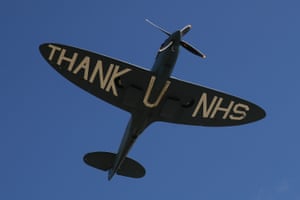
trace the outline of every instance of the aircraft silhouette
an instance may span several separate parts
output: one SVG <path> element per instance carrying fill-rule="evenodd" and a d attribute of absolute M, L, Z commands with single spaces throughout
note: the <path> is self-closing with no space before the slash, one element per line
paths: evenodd
<path fill-rule="evenodd" d="M 174 67 L 178 56 L 180 46 L 194 54 L 203 58 L 207 57 L 198 50 L 188 43 L 182 40 L 182 37 L 190 31 L 192 25 L 188 25 L 181 29 L 171 33 L 156 25 L 150 21 L 145 20 L 160 30 L 168 36 L 159 49 L 153 67 L 150 71 L 134 65 L 102 55 L 93 53 L 88 51 L 73 47 L 54 43 L 48 43 L 40 45 L 40 51 L 42 55 L 46 60 L 56 71 L 75 84 L 88 92 L 109 103 L 131 113 L 131 117 L 129 121 L 119 148 L 117 153 L 101 152 L 97 152 L 87 153 L 84 157 L 84 161 L 91 166 L 108 172 L 108 178 L 110 181 L 115 174 L 135 178 L 139 178 L 145 176 L 145 171 L 144 166 L 126 156 L 138 137 L 150 124 L 156 121 L 161 121 L 181 124 L 211 126 L 229 126 L 245 124 L 259 120 L 265 117 L 265 111 L 258 106 L 245 100 L 208 88 L 179 80 L 171 76 Z"/>

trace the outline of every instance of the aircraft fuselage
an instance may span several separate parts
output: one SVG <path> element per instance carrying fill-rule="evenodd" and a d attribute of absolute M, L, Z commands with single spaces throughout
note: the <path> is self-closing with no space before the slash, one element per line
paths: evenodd
<path fill-rule="evenodd" d="M 148 103 L 151 102 L 160 102 L 160 100 L 158 101 L 164 93 L 163 91 L 168 87 L 168 79 L 172 73 L 174 67 L 179 53 L 179 47 L 181 39 L 181 31 L 176 31 L 168 37 L 165 41 L 161 46 L 158 51 L 155 62 L 151 70 L 154 76 L 152 83 L 148 88 L 145 94 L 144 103 L 140 107 L 135 113 L 133 113 L 129 121 L 123 137 L 112 169 L 109 171 L 108 178 L 110 180 L 118 170 L 122 167 L 122 163 L 136 140 L 146 127 L 154 121 L 153 115 L 155 115 L 156 111 L 156 107 L 155 103 Z M 145 102 L 146 98 L 148 102 Z"/>

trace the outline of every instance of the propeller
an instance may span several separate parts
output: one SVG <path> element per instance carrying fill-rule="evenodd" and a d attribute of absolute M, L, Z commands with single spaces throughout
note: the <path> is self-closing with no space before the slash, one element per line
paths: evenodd
<path fill-rule="evenodd" d="M 181 46 L 185 48 L 185 49 L 198 56 L 199 56 L 204 59 L 206 58 L 206 55 L 194 47 L 190 44 L 184 41 L 180 41 Z"/>
<path fill-rule="evenodd" d="M 183 36 L 189 32 L 191 30 L 192 26 L 190 25 L 188 25 L 186 26 L 180 30 L 181 34 L 181 36 Z"/>
<path fill-rule="evenodd" d="M 206 55 L 194 47 L 190 44 L 185 41 L 181 40 L 180 43 L 180 45 L 190 52 L 202 58 L 206 58 Z M 147 22 L 164 33 L 169 36 L 171 36 L 171 33 L 167 31 L 161 27 L 157 25 L 150 21 L 151 20 L 146 19 L 146 23 Z M 182 36 L 186 35 L 191 29 L 193 27 L 190 25 L 188 25 L 186 26 L 180 30 Z"/>
<path fill-rule="evenodd" d="M 146 19 L 146 22 L 150 23 L 150 24 L 158 29 L 164 33 L 169 36 L 172 34 L 170 33 L 162 28 L 162 27 L 159 26 L 150 21 L 151 20 Z"/>

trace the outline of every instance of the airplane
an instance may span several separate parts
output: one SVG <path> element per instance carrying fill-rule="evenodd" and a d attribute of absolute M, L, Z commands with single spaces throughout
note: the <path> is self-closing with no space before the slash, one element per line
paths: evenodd
<path fill-rule="evenodd" d="M 180 80 L 171 76 L 179 53 L 180 46 L 199 57 L 204 58 L 207 56 L 181 38 L 191 30 L 191 25 L 188 25 L 181 29 L 171 33 L 147 19 L 146 21 L 167 35 L 167 38 L 160 47 L 151 71 L 104 55 L 98 54 L 70 46 L 54 43 L 49 43 L 41 44 L 39 48 L 42 55 L 49 64 L 59 73 L 67 79 L 93 95 L 132 114 L 129 121 L 117 153 L 103 152 L 95 152 L 87 153 L 83 159 L 85 163 L 93 167 L 101 170 L 108 171 L 108 180 L 111 180 L 115 174 L 133 178 L 142 178 L 145 174 L 145 170 L 143 166 L 136 161 L 127 157 L 130 150 L 140 135 L 151 123 L 160 121 L 179 124 L 209 126 L 214 127 L 240 125 L 256 121 L 264 118 L 266 114 L 264 110 L 258 106 L 250 102 L 234 96 L 215 90 Z"/>

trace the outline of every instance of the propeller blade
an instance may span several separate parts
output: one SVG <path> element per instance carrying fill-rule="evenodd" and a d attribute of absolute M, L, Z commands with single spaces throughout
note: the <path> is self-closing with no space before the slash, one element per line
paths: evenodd
<path fill-rule="evenodd" d="M 169 32 L 165 30 L 161 27 L 155 24 L 149 20 L 147 19 L 144 20 L 147 22 L 158 29 L 164 33 L 169 36 L 172 34 L 170 33 Z"/>
<path fill-rule="evenodd" d="M 206 55 L 201 52 L 188 43 L 184 41 L 181 41 L 180 44 L 187 50 L 196 55 L 201 57 L 202 58 L 206 58 Z"/>
<path fill-rule="evenodd" d="M 186 26 L 180 30 L 181 34 L 182 37 L 191 30 L 192 26 L 190 25 L 188 25 Z"/>

